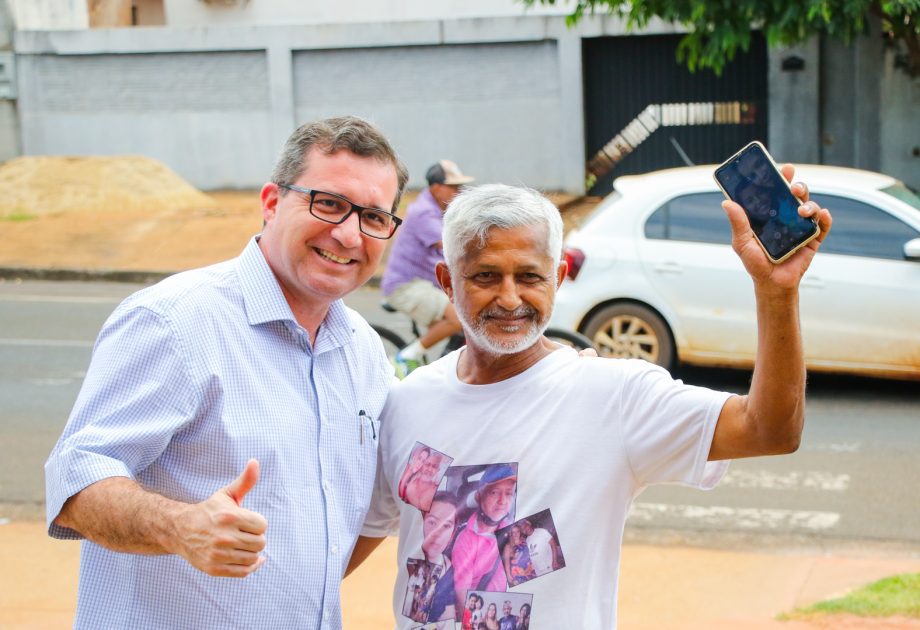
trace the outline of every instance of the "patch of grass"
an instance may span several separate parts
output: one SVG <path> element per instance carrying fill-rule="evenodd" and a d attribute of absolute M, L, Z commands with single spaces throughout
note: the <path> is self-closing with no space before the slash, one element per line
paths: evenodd
<path fill-rule="evenodd" d="M 36 216 L 22 211 L 14 211 L 7 214 L 0 216 L 0 220 L 14 222 L 28 221 L 37 218 Z"/>
<path fill-rule="evenodd" d="M 821 615 L 848 614 L 866 617 L 879 617 L 898 616 L 920 619 L 920 573 L 911 573 L 888 577 L 853 591 L 845 596 L 816 603 L 806 607 L 799 608 L 792 612 L 781 615 L 780 620 L 786 620 Z"/>

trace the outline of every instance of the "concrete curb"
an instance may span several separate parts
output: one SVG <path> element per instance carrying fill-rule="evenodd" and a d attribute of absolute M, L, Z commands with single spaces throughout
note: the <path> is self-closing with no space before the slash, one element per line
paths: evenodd
<path fill-rule="evenodd" d="M 154 283 L 176 272 L 150 271 L 100 270 L 49 268 L 0 267 L 0 278 L 26 280 L 65 281 L 98 281 L 136 283 Z"/>
<path fill-rule="evenodd" d="M 0 279 L 17 280 L 66 281 L 90 281 L 153 284 L 179 271 L 131 271 L 127 270 L 43 268 L 9 267 L 0 267 Z M 380 286 L 380 273 L 373 276 L 365 285 L 376 288 Z"/>

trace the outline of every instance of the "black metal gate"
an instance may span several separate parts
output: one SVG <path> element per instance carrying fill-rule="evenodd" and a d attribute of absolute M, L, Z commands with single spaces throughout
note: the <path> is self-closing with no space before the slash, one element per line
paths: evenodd
<path fill-rule="evenodd" d="M 748 52 L 739 51 L 731 62 L 726 64 L 720 78 L 708 69 L 693 73 L 676 61 L 675 54 L 681 35 L 642 35 L 583 39 L 584 95 L 587 157 L 588 169 L 597 175 L 588 174 L 588 184 L 592 194 L 607 194 L 613 177 L 685 165 L 676 143 L 695 164 L 719 163 L 750 140 L 767 140 L 767 46 L 761 32 L 754 32 Z"/>

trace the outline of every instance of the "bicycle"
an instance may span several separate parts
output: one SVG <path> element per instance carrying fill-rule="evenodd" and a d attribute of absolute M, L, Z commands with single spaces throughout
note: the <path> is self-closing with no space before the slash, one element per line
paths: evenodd
<path fill-rule="evenodd" d="M 544 330 L 544 336 L 558 343 L 572 347 L 579 351 L 595 347 L 589 338 L 577 332 L 551 327 Z M 371 323 L 372 327 L 378 334 L 383 342 L 388 358 L 393 361 L 398 351 L 407 346 L 412 340 L 406 341 L 401 335 L 382 325 Z M 438 359 L 461 347 L 465 344 L 465 339 L 462 333 L 452 336 L 445 342 L 440 343 L 444 346 L 439 353 L 435 353 Z M 421 331 L 416 321 L 404 314 L 410 322 L 414 340 L 421 336 Z M 385 300 L 380 303 L 381 308 L 390 313 L 401 313 Z M 437 344 L 433 347 L 437 349 Z"/>

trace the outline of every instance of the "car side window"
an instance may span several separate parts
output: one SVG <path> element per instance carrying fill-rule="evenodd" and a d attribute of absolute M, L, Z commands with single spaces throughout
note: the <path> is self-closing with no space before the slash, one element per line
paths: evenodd
<path fill-rule="evenodd" d="M 821 252 L 837 254 L 899 260 L 904 260 L 903 248 L 905 243 L 920 236 L 920 232 L 884 211 L 867 203 L 834 195 L 812 194 L 811 198 L 830 210 L 833 218 L 833 224 L 829 237 L 821 244 Z"/>
<path fill-rule="evenodd" d="M 717 192 L 684 195 L 671 199 L 655 211 L 647 220 L 645 226 L 645 236 L 650 239 L 687 241 L 704 243 L 731 244 L 731 228 L 727 217 L 721 207 L 721 202 L 725 196 Z"/>

